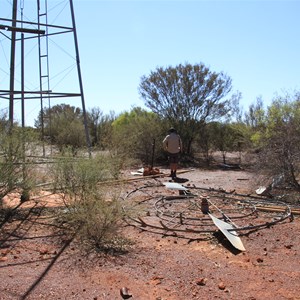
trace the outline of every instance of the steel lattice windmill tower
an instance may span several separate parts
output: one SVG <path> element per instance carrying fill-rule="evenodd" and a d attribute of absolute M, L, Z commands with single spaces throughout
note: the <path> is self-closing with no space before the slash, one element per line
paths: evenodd
<path fill-rule="evenodd" d="M 26 123 L 27 112 L 38 104 L 40 111 L 42 133 L 44 137 L 44 126 L 43 111 L 45 107 L 50 107 L 58 101 L 65 103 L 71 103 L 80 102 L 82 109 L 87 146 L 90 146 L 83 88 L 80 64 L 73 0 L 50 1 L 46 0 L 2 0 L 0 6 L 0 110 L 3 106 L 7 109 L 11 126 L 14 124 L 15 112 L 18 108 L 23 128 Z"/>

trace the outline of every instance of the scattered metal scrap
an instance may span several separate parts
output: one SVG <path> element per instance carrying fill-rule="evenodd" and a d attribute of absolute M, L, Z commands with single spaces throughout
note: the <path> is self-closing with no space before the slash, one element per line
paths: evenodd
<path fill-rule="evenodd" d="M 292 208 L 286 203 L 270 199 L 255 196 L 232 193 L 227 193 L 223 190 L 206 189 L 194 186 L 184 186 L 172 182 L 162 183 L 159 179 L 155 179 L 155 182 L 148 183 L 128 193 L 125 199 L 132 199 L 137 204 L 131 209 L 136 210 L 137 217 L 133 217 L 134 213 L 129 213 L 128 223 L 137 227 L 144 231 L 149 231 L 160 234 L 164 236 L 173 236 L 192 240 L 204 240 L 211 239 L 214 233 L 221 229 L 223 233 L 229 234 L 231 240 L 233 235 L 243 237 L 251 232 L 277 224 L 287 219 L 293 220 Z M 244 247 L 241 242 L 236 244 L 237 239 L 233 238 L 235 247 L 244 252 Z M 205 210 L 203 208 L 203 203 L 209 203 L 209 208 Z M 268 212 L 264 212 L 262 208 L 269 208 Z"/>

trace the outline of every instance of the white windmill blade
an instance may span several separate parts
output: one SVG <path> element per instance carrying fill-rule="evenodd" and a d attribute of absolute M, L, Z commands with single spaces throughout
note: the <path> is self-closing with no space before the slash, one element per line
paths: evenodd
<path fill-rule="evenodd" d="M 208 213 L 214 223 L 220 230 L 234 247 L 239 250 L 241 251 L 245 251 L 246 250 L 240 238 L 234 229 L 236 228 L 234 226 L 219 219 L 212 215 L 213 214 Z"/>
<path fill-rule="evenodd" d="M 166 182 L 162 183 L 166 186 L 166 188 L 170 189 L 179 190 L 187 191 L 188 189 L 183 186 L 182 185 L 175 182 Z"/>

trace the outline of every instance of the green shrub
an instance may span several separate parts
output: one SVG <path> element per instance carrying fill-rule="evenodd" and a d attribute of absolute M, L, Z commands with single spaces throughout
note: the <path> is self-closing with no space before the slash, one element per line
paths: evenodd
<path fill-rule="evenodd" d="M 0 131 L 0 200 L 9 193 L 15 190 L 20 190 L 24 195 L 26 200 L 28 200 L 30 191 L 35 183 L 34 174 L 27 158 L 30 155 L 35 151 L 37 138 L 34 133 L 25 129 L 15 127 L 9 131 L 2 128 Z"/>
<path fill-rule="evenodd" d="M 94 158 L 85 158 L 75 159 L 71 157 L 67 157 L 54 165 L 53 173 L 55 178 L 55 187 L 61 191 L 66 206 L 62 215 L 63 219 L 72 231 L 76 230 L 79 238 L 85 245 L 90 245 L 99 250 L 108 250 L 119 251 L 124 249 L 128 242 L 121 234 L 121 230 L 123 223 L 124 211 L 121 204 L 117 189 L 115 190 L 101 183 L 116 178 L 119 169 L 117 168 L 118 164 L 116 160 L 108 155 L 98 155 Z"/>
<path fill-rule="evenodd" d="M 66 156 L 53 165 L 51 172 L 54 180 L 54 188 L 61 191 L 65 194 L 70 196 L 76 200 L 74 201 L 84 201 L 85 197 L 89 197 L 90 194 L 98 190 L 98 184 L 102 182 L 117 179 L 119 174 L 120 167 L 117 159 L 108 155 L 97 155 L 92 158 L 87 158 L 83 157 L 77 158 L 72 157 L 73 154 L 67 153 Z"/>
<path fill-rule="evenodd" d="M 123 237 L 121 230 L 123 223 L 124 212 L 119 198 L 116 196 L 108 200 L 106 199 L 107 195 L 98 194 L 90 195 L 88 199 L 86 198 L 84 202 L 73 202 L 64 213 L 64 217 L 68 224 L 73 228 L 78 228 L 78 236 L 83 245 L 91 246 L 96 249 L 102 251 L 124 251 L 129 244 L 129 240 Z"/>

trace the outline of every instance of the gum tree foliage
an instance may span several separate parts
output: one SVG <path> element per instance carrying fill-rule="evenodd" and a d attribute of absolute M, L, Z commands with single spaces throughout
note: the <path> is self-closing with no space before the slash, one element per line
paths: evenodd
<path fill-rule="evenodd" d="M 300 93 L 296 92 L 294 95 L 288 94 L 280 96 L 273 100 L 266 113 L 266 128 L 260 139 L 261 149 L 259 156 L 260 168 L 269 173 L 274 178 L 281 176 L 287 184 L 299 190 L 300 190 L 299 178 L 300 172 Z"/>
<path fill-rule="evenodd" d="M 184 152 L 191 155 L 191 145 L 202 126 L 206 123 L 219 118 L 227 114 L 230 109 L 230 100 L 222 100 L 231 91 L 231 79 L 225 74 L 221 72 L 219 73 L 212 71 L 202 63 L 193 65 L 187 63 L 180 64 L 175 67 L 159 67 L 147 76 L 142 76 L 139 88 L 140 95 L 144 99 L 145 105 L 162 118 L 167 120 L 169 124 L 176 127 L 182 138 L 184 146 Z"/>
<path fill-rule="evenodd" d="M 1 114 L 0 115 L 0 130 L 1 132 L 5 130 L 5 128 L 7 128 L 9 124 L 9 122 L 7 118 L 7 115 L 3 113 Z"/>
<path fill-rule="evenodd" d="M 161 148 L 161 142 L 163 138 L 161 126 L 161 121 L 155 113 L 147 111 L 139 107 L 135 107 L 130 110 L 132 111 L 121 113 L 112 124 L 113 129 L 112 144 L 111 143 L 112 150 L 116 151 L 125 158 L 127 157 L 140 160 L 145 164 L 149 164 L 152 162 L 153 148 L 153 142 L 155 142 L 155 147 L 156 151 L 154 152 L 155 158 L 159 155 L 159 148 Z"/>
<path fill-rule="evenodd" d="M 93 146 L 97 145 L 100 139 L 100 137 L 99 128 L 98 128 L 102 118 L 103 118 L 103 113 L 100 108 L 96 107 L 97 108 L 92 108 L 87 114 L 88 124 L 90 131 L 91 138 L 91 142 Z"/>
<path fill-rule="evenodd" d="M 254 103 L 250 104 L 249 108 L 247 113 L 245 113 L 244 120 L 245 124 L 249 126 L 256 129 L 262 127 L 264 127 L 265 123 L 265 110 L 263 105 L 263 101 L 261 97 L 259 97 L 256 99 L 256 103 Z"/>
<path fill-rule="evenodd" d="M 100 108 L 96 107 L 94 108 L 93 108 L 87 113 L 88 125 L 90 132 L 91 139 L 92 145 L 97 147 L 103 150 L 106 149 L 111 142 L 112 128 L 111 124 L 115 121 L 116 117 L 115 113 L 112 111 L 108 114 L 104 114 L 101 110 Z"/>
<path fill-rule="evenodd" d="M 44 135 L 50 142 L 56 144 L 61 151 L 66 147 L 70 147 L 75 155 L 77 150 L 81 147 L 86 146 L 86 141 L 84 128 L 83 121 L 83 117 L 81 109 L 77 107 L 71 106 L 67 104 L 59 104 L 61 105 L 56 105 L 50 108 L 44 108 L 43 113 Z M 41 111 L 38 118 L 35 122 L 35 127 L 41 130 L 42 124 L 42 115 Z"/>
<path fill-rule="evenodd" d="M 212 156 L 213 151 L 221 151 L 223 158 L 223 163 L 226 164 L 226 156 L 228 152 L 235 151 L 239 151 L 241 159 L 241 151 L 249 145 L 249 137 L 247 133 L 247 126 L 242 122 L 243 111 L 239 104 L 241 97 L 241 93 L 237 91 L 231 98 L 231 108 L 230 112 L 219 121 L 214 121 L 207 123 L 205 127 L 203 127 L 199 138 L 197 142 L 198 151 L 201 151 L 204 158 L 208 164 L 211 162 Z"/>
<path fill-rule="evenodd" d="M 247 112 L 245 112 L 243 122 L 249 130 L 248 134 L 250 138 L 252 144 L 255 148 L 259 148 L 260 146 L 260 142 L 264 133 L 266 129 L 266 120 L 267 122 L 266 110 L 264 107 L 262 98 L 259 97 L 256 99 L 256 103 L 252 103 L 249 107 Z"/>
<path fill-rule="evenodd" d="M 234 121 L 236 123 L 242 123 L 243 121 L 243 113 L 244 115 L 243 108 L 240 104 L 240 100 L 242 99 L 242 93 L 238 91 L 237 91 L 232 95 L 231 100 L 231 104 L 230 119 Z"/>
<path fill-rule="evenodd" d="M 220 151 L 222 153 L 223 163 L 226 164 L 226 156 L 228 152 L 235 151 L 241 151 L 241 148 L 244 141 L 244 137 L 242 132 L 237 124 L 231 123 L 227 123 L 211 122 L 207 127 L 208 133 L 209 138 L 210 136 L 210 148 L 214 150 Z"/>

